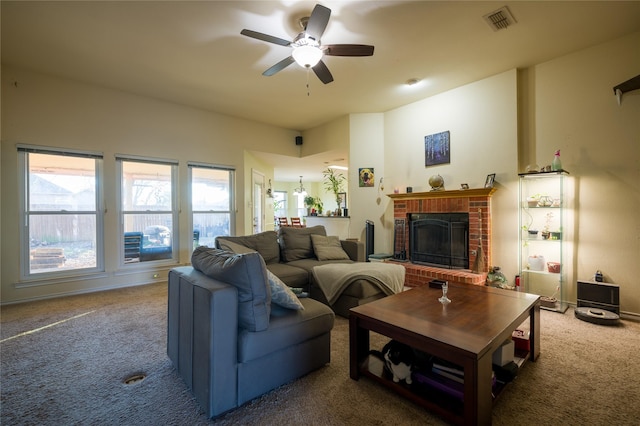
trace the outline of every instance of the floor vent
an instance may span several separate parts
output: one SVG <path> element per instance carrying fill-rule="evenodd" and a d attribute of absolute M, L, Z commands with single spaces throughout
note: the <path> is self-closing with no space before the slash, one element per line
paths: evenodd
<path fill-rule="evenodd" d="M 123 380 L 123 383 L 127 385 L 131 385 L 139 383 L 143 381 L 146 377 L 147 376 L 143 373 L 139 373 L 129 376 Z"/>
<path fill-rule="evenodd" d="M 491 28 L 495 31 L 506 29 L 510 26 L 515 24 L 517 22 L 511 14 L 507 6 L 501 8 L 484 16 L 485 21 L 489 24 Z"/>

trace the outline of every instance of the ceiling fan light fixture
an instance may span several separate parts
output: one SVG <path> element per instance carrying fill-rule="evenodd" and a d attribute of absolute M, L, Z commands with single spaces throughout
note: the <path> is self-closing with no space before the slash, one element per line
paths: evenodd
<path fill-rule="evenodd" d="M 311 45 L 301 45 L 294 48 L 292 55 L 297 64 L 305 68 L 311 68 L 315 66 L 321 59 L 323 55 L 322 51 L 319 47 Z"/>
<path fill-rule="evenodd" d="M 322 45 L 321 40 L 330 18 L 331 9 L 316 3 L 309 17 L 302 18 L 300 22 L 302 30 L 291 42 L 284 39 L 244 28 L 241 32 L 242 35 L 274 44 L 292 48 L 291 54 L 262 73 L 265 76 L 271 76 L 287 67 L 295 62 L 307 70 L 307 88 L 311 68 L 322 83 L 327 84 L 333 82 L 333 77 L 327 66 L 322 60 L 323 56 L 335 56 L 352 57 L 373 56 L 374 46 L 357 44 L 344 44 Z"/>

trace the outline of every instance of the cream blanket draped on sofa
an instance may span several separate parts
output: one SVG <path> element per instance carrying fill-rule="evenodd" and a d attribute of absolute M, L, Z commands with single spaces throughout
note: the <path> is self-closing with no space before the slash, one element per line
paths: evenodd
<path fill-rule="evenodd" d="M 391 295 L 401 292 L 404 286 L 405 270 L 403 266 L 389 263 L 367 262 L 358 262 L 350 264 L 330 264 L 314 267 L 312 270 L 313 275 L 316 282 L 325 295 L 329 304 L 333 305 L 345 289 L 353 282 L 360 279 L 366 280 L 379 287 L 381 291 L 387 295 Z"/>

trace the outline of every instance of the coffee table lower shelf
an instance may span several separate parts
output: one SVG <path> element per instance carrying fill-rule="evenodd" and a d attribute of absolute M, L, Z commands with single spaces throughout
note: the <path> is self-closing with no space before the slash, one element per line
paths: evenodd
<path fill-rule="evenodd" d="M 360 365 L 359 371 L 362 377 L 367 377 L 391 389 L 391 390 L 453 423 L 460 424 L 464 424 L 464 403 L 461 388 L 459 394 L 457 389 L 453 389 L 448 393 L 432 385 L 419 383 L 414 376 L 411 386 L 402 381 L 397 383 L 393 381 L 391 375 L 387 370 L 383 370 L 382 376 L 370 371 L 367 366 L 367 360 Z M 493 389 L 493 399 L 494 403 L 511 382 L 503 382 L 497 381 Z M 517 366 L 520 368 L 526 363 L 530 353 L 523 351 L 518 351 L 517 356 L 524 361 Z M 426 373 L 427 376 L 433 378 L 433 374 Z"/>
<path fill-rule="evenodd" d="M 360 369 L 361 377 L 367 377 L 389 388 L 403 397 L 427 409 L 433 413 L 452 423 L 459 424 L 464 424 L 464 407 L 463 402 L 438 390 L 424 386 L 418 386 L 415 381 L 410 386 L 403 382 L 396 383 L 389 377 L 381 377 L 369 371 L 365 365 Z"/>

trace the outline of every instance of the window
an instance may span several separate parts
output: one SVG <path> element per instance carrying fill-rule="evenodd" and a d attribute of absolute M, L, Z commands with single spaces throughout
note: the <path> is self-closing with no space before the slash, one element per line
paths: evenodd
<path fill-rule="evenodd" d="M 21 223 L 22 257 L 21 274 L 23 279 L 38 277 L 66 275 L 103 270 L 103 212 L 98 182 L 102 180 L 102 155 L 98 153 L 59 150 L 18 145 L 19 150 L 21 185 L 24 189 L 21 202 Z"/>
<path fill-rule="evenodd" d="M 302 194 L 294 194 L 297 200 L 297 215 L 298 217 L 302 217 L 306 216 L 307 212 L 304 202 L 305 196 L 306 198 L 306 193 Z"/>
<path fill-rule="evenodd" d="M 287 192 L 285 191 L 273 191 L 274 196 L 273 200 L 274 206 L 274 215 L 277 219 L 277 217 L 284 217 L 288 216 L 287 211 L 288 211 Z"/>
<path fill-rule="evenodd" d="M 177 163 L 166 160 L 158 160 L 117 156 L 117 163 L 119 167 L 120 185 L 120 208 L 123 249 L 123 263 L 134 263 L 176 258 L 178 239 L 175 224 L 177 224 L 176 179 Z"/>
<path fill-rule="evenodd" d="M 233 207 L 233 186 L 234 170 L 217 166 L 189 163 L 191 220 L 193 232 L 193 248 L 201 245 L 215 247 L 215 237 L 220 236 L 230 236 L 235 230 Z"/>

